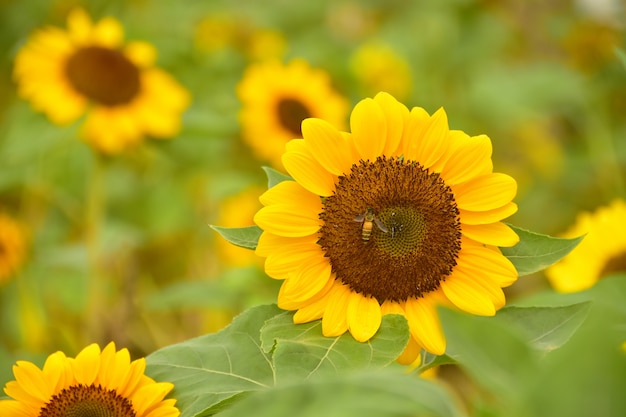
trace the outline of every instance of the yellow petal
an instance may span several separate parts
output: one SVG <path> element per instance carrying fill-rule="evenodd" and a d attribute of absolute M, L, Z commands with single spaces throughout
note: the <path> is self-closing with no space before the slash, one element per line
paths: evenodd
<path fill-rule="evenodd" d="M 78 44 L 82 44 L 90 40 L 90 38 L 92 27 L 92 23 L 88 14 L 81 8 L 76 8 L 70 12 L 67 18 L 67 26 L 72 40 Z"/>
<path fill-rule="evenodd" d="M 462 243 L 462 247 L 458 261 L 458 266 L 469 274 L 482 274 L 482 276 L 487 276 L 502 287 L 507 287 L 517 280 L 518 274 L 514 266 L 509 259 L 504 256 L 497 248 L 493 249 L 473 242 L 467 239 L 463 239 Z"/>
<path fill-rule="evenodd" d="M 398 150 L 403 134 L 404 130 L 409 118 L 409 112 L 407 108 L 388 93 L 382 92 L 374 96 L 374 101 L 380 106 L 386 120 L 387 130 L 385 145 L 383 150 L 383 154 L 388 156 L 402 154 Z"/>
<path fill-rule="evenodd" d="M 111 48 L 117 48 L 123 43 L 124 33 L 122 26 L 117 20 L 111 17 L 105 17 L 96 24 L 93 31 L 93 42 L 99 45 Z"/>
<path fill-rule="evenodd" d="M 405 306 L 406 316 L 408 320 L 411 334 L 421 346 L 428 351 L 436 355 L 441 355 L 445 353 L 446 343 L 441 326 L 435 304 L 431 295 L 427 294 L 419 299 L 407 299 Z"/>
<path fill-rule="evenodd" d="M 434 113 L 424 125 L 415 130 L 409 139 L 411 142 L 411 149 L 410 154 L 406 155 L 408 159 L 417 161 L 425 168 L 429 168 L 443 157 L 450 145 L 447 115 L 442 107 Z"/>
<path fill-rule="evenodd" d="M 152 66 L 156 62 L 157 54 L 156 48 L 152 45 L 146 42 L 134 41 L 128 43 L 124 48 L 124 52 L 133 63 L 139 67 L 144 68 Z"/>
<path fill-rule="evenodd" d="M 314 160 L 319 162 L 323 166 L 325 170 L 336 176 L 342 175 L 349 172 L 352 164 L 350 148 L 349 144 L 342 134 L 326 121 L 319 119 L 308 118 L 302 122 L 302 131 L 305 142 Z"/>
<path fill-rule="evenodd" d="M 309 210 L 305 211 L 293 204 L 277 204 L 265 207 L 258 211 L 254 217 L 254 222 L 262 229 L 276 235 L 287 237 L 300 237 L 312 235 L 317 233 L 321 225 L 320 221 L 317 217 L 318 212 Z"/>
<path fill-rule="evenodd" d="M 372 297 L 364 297 L 361 293 L 350 292 L 349 301 L 347 312 L 347 317 L 349 329 L 353 337 L 360 342 L 364 342 L 368 340 L 377 332 L 380 327 L 382 319 L 381 307 L 377 300 Z"/>
<path fill-rule="evenodd" d="M 142 416 L 152 407 L 163 399 L 173 388 L 173 384 L 164 382 L 161 382 L 143 386 L 139 388 L 132 398 L 132 406 L 135 411 L 135 415 Z"/>
<path fill-rule="evenodd" d="M 310 192 L 319 196 L 331 196 L 335 188 L 335 183 L 336 177 L 328 171 L 317 161 L 312 157 L 309 151 L 306 147 L 303 139 L 296 139 L 289 141 L 286 145 L 285 152 L 282 157 L 282 161 L 283 165 L 289 174 L 300 184 Z"/>
<path fill-rule="evenodd" d="M 484 211 L 477 211 L 477 212 L 459 209 L 461 223 L 472 225 L 485 224 L 498 222 L 512 215 L 517 212 L 518 208 L 517 203 L 511 202 L 501 207 L 495 209 Z"/>
<path fill-rule="evenodd" d="M 361 159 L 371 161 L 375 161 L 377 157 L 381 155 L 386 145 L 385 141 L 387 134 L 387 123 L 382 109 L 373 99 L 368 98 L 359 102 L 355 107 L 351 114 L 350 121 L 350 127 L 354 143 Z"/>
<path fill-rule="evenodd" d="M 382 315 L 392 314 L 396 314 L 405 315 L 404 307 L 404 303 L 395 302 L 395 301 L 386 300 L 381 306 L 381 309 Z"/>
<path fill-rule="evenodd" d="M 280 204 L 297 203 L 309 206 L 314 206 L 321 211 L 321 201 L 318 196 L 308 191 L 298 183 L 294 181 L 282 181 L 266 191 L 259 197 L 259 201 L 265 206 L 276 204 Z"/>
<path fill-rule="evenodd" d="M 282 287 L 284 297 L 295 303 L 301 303 L 314 297 L 325 288 L 329 280 L 332 280 L 331 275 L 331 266 L 327 258 L 322 257 L 318 259 L 309 259 L 307 264 L 301 266 L 299 270 L 294 273 L 287 278 Z"/>
<path fill-rule="evenodd" d="M 458 308 L 471 314 L 486 316 L 491 316 L 495 315 L 496 309 L 489 294 L 488 289 L 480 283 L 480 278 L 474 279 L 456 268 L 454 272 L 445 280 L 440 283 L 441 288 L 448 299 Z M 501 289 L 497 286 L 497 290 L 502 293 Z M 504 298 L 503 293 L 500 297 Z"/>
<path fill-rule="evenodd" d="M 72 364 L 72 366 L 77 382 L 86 385 L 91 385 L 95 380 L 100 370 L 100 347 L 94 343 L 84 348 L 76 357 Z"/>
<path fill-rule="evenodd" d="M 330 291 L 327 307 L 322 318 L 322 332 L 325 337 L 333 337 L 342 335 L 348 330 L 347 311 L 347 305 L 351 291 L 348 286 L 335 281 L 334 285 Z"/>
<path fill-rule="evenodd" d="M 329 297 L 325 294 L 318 298 L 309 302 L 305 305 L 299 308 L 297 312 L 294 315 L 293 320 L 295 324 L 306 323 L 316 320 L 321 319 L 327 307 Z"/>
<path fill-rule="evenodd" d="M 28 394 L 41 401 L 48 401 L 52 395 L 50 388 L 46 383 L 46 380 L 41 371 L 37 366 L 30 362 L 24 361 L 18 361 L 16 366 L 13 367 L 13 372 L 16 380 L 20 387 L 27 391 Z"/>
<path fill-rule="evenodd" d="M 481 225 L 462 225 L 462 234 L 467 237 L 481 243 L 502 247 L 509 247 L 513 246 L 519 242 L 519 236 L 507 225 L 501 222 Z"/>
<path fill-rule="evenodd" d="M 470 137 L 465 134 L 462 135 L 454 133 L 452 143 L 452 148 L 449 153 L 449 156 L 442 170 L 441 174 L 447 184 L 458 184 L 469 180 L 492 172 L 493 166 L 491 158 L 492 152 L 492 144 L 490 139 L 484 135 Z"/>
<path fill-rule="evenodd" d="M 420 360 L 421 347 L 413 337 L 409 337 L 408 343 L 403 352 L 396 360 L 399 363 L 403 365 L 411 365 Z"/>
<path fill-rule="evenodd" d="M 485 211 L 495 209 L 503 206 L 512 201 L 516 194 L 517 190 L 517 185 L 515 180 L 511 177 L 505 174 L 499 173 L 493 173 L 475 178 L 462 184 L 452 185 L 451 184 L 457 205 L 461 209 L 471 211 Z"/>

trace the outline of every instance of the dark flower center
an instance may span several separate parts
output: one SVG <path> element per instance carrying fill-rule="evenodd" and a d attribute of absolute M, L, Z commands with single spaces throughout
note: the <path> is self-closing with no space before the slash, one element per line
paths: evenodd
<path fill-rule="evenodd" d="M 302 138 L 301 124 L 304 119 L 311 117 L 311 114 L 308 108 L 300 101 L 295 99 L 286 98 L 279 101 L 277 107 L 277 112 L 280 124 L 293 134 L 294 138 Z"/>
<path fill-rule="evenodd" d="M 356 292 L 375 298 L 381 303 L 387 300 L 404 301 L 412 297 L 419 297 L 438 288 L 440 284 L 452 271 L 460 250 L 461 229 L 458 210 L 451 190 L 436 173 L 432 173 L 415 162 L 406 162 L 398 158 L 379 157 L 375 162 L 363 161 L 353 165 L 349 174 L 340 177 L 333 195 L 324 199 L 320 217 L 323 221 L 318 242 L 329 259 L 336 277 Z"/>
<path fill-rule="evenodd" d="M 600 278 L 606 277 L 614 274 L 626 272 L 626 253 L 622 253 L 609 259 L 604 266 L 600 274 Z"/>
<path fill-rule="evenodd" d="M 88 386 L 80 384 L 62 390 L 51 398 L 41 410 L 38 417 L 137 417 L 131 403 L 127 398 L 121 396 L 114 390 L 108 390 L 99 385 L 92 384 Z"/>
<path fill-rule="evenodd" d="M 140 74 L 137 67 L 119 51 L 97 46 L 91 46 L 80 49 L 69 58 L 65 66 L 66 75 L 74 88 L 89 99 L 105 106 L 113 106 L 127 104 L 138 95 L 140 88 Z"/>

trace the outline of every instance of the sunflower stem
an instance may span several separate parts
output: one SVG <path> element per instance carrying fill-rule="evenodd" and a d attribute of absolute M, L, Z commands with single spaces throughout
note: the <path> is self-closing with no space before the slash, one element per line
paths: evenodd
<path fill-rule="evenodd" d="M 87 182 L 86 199 L 85 237 L 86 241 L 88 264 L 88 286 L 85 320 L 86 327 L 84 333 L 89 342 L 101 342 L 102 332 L 103 327 L 101 314 L 103 310 L 104 301 L 103 284 L 104 277 L 101 267 L 101 256 L 100 237 L 105 208 L 105 201 L 103 188 L 105 165 L 104 157 L 96 151 L 93 158 L 90 175 Z"/>

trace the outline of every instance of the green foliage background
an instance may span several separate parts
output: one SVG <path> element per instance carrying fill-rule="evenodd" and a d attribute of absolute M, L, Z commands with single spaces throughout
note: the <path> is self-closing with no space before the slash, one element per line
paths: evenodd
<path fill-rule="evenodd" d="M 284 61 L 298 56 L 331 73 L 336 88 L 353 104 L 377 92 L 361 82 L 349 60 L 362 45 L 377 41 L 391 48 L 410 68 L 410 85 L 401 101 L 433 111 L 444 105 L 452 128 L 490 136 L 494 144 L 494 169 L 517 178 L 519 212 L 506 221 L 523 228 L 555 235 L 569 227 L 579 210 L 591 210 L 625 194 L 626 162 L 626 61 L 614 49 L 625 50 L 625 6 L 621 5 L 605 19 L 571 0 L 550 2 L 445 0 L 199 1 L 11 0 L 0 3 L 0 208 L 28 226 L 31 240 L 27 263 L 14 279 L 0 287 L 0 385 L 13 378 L 10 366 L 19 358 L 41 363 L 52 351 L 61 350 L 72 356 L 95 338 L 129 348 L 133 358 L 147 356 L 156 376 L 170 346 L 223 329 L 234 316 L 251 307 L 275 302 L 279 283 L 264 276 L 260 263 L 234 264 L 222 255 L 223 238 L 208 226 L 224 224 L 226 199 L 246 190 L 268 186 L 263 166 L 241 139 L 235 88 L 250 61 L 249 43 L 260 30 L 274 30 L 285 38 Z M 387 415 L 405 415 L 419 405 L 430 404 L 430 415 L 528 415 L 609 416 L 626 414 L 626 353 L 619 347 L 626 338 L 625 276 L 606 279 L 590 291 L 565 296 L 552 293 L 538 266 L 506 291 L 512 306 L 492 320 L 441 312 L 449 344 L 449 357 L 434 359 L 433 365 L 453 360 L 463 366 L 441 365 L 437 384 L 404 375 L 394 367 L 361 369 L 336 376 L 320 376 L 321 392 L 299 382 L 278 387 L 265 397 L 253 393 L 224 414 L 243 415 L 259 409 L 258 402 L 271 397 L 276 407 L 301 397 L 311 398 L 311 416 L 329 412 L 324 395 L 336 394 L 343 404 L 359 404 L 357 393 L 382 392 L 379 404 L 397 404 Z M 76 139 L 76 125 L 59 129 L 17 97 L 11 74 L 14 56 L 30 32 L 45 24 L 64 26 L 67 10 L 81 4 L 96 19 L 111 14 L 124 24 L 127 39 L 149 41 L 159 50 L 158 65 L 174 75 L 191 93 L 194 101 L 183 117 L 183 131 L 173 141 L 149 141 L 136 151 L 105 161 L 103 169 L 103 220 L 100 239 L 103 281 L 98 322 L 86 320 L 89 264 L 85 242 L 86 202 L 93 185 L 95 160 L 90 148 Z M 209 48 L 197 39 L 200 22 L 211 15 L 237 21 L 238 35 Z M 524 307 L 545 307 L 559 319 L 552 323 L 544 316 L 529 328 L 551 329 L 573 317 L 562 341 L 509 324 L 524 322 Z M 408 394 L 414 390 L 433 402 L 421 404 Z M 279 416 L 279 408 L 259 412 Z"/>

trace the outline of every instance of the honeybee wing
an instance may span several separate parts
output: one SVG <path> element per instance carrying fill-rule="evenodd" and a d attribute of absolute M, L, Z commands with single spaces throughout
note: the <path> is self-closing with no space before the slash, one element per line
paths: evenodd
<path fill-rule="evenodd" d="M 388 233 L 389 230 L 388 229 L 378 218 L 374 218 L 374 221 L 377 227 L 384 233 Z"/>
<path fill-rule="evenodd" d="M 360 214 L 356 216 L 355 215 L 354 221 L 361 222 L 362 222 L 366 219 L 365 218 L 364 214 Z"/>

